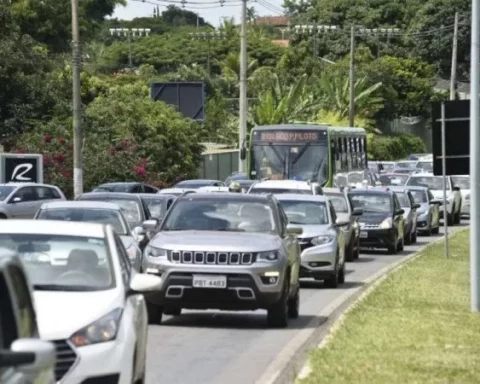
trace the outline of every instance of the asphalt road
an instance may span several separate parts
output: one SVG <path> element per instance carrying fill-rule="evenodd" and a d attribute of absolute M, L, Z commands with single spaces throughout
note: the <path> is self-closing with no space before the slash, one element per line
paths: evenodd
<path fill-rule="evenodd" d="M 418 237 L 418 243 L 412 246 L 406 246 L 404 251 L 396 255 L 387 255 L 381 252 L 361 254 L 359 259 L 352 263 L 347 263 L 346 283 L 337 289 L 325 289 L 323 283 L 305 279 L 302 283 L 300 317 L 291 321 L 287 329 L 270 329 L 266 327 L 266 311 L 244 312 L 218 312 L 214 311 L 204 312 L 189 311 L 176 318 L 166 317 L 160 326 L 150 326 L 147 354 L 147 384 L 190 384 L 194 383 L 205 384 L 253 384 L 259 379 L 285 345 L 295 338 L 301 330 L 307 327 L 316 327 L 326 320 L 319 318 L 313 321 L 321 309 L 330 304 L 344 292 L 363 285 L 366 279 L 390 264 L 414 252 L 420 247 L 442 236 Z M 463 227 L 468 222 L 462 220 Z"/>

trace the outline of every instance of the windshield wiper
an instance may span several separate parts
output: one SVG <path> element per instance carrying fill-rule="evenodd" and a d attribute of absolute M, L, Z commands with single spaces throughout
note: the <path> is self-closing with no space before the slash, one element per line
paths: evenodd
<path fill-rule="evenodd" d="M 93 286 L 77 285 L 67 285 L 47 284 L 37 284 L 33 286 L 34 290 L 45 291 L 65 291 L 74 292 L 79 291 L 77 292 L 86 291 L 96 291 L 106 289 L 106 288 L 97 287 Z"/>

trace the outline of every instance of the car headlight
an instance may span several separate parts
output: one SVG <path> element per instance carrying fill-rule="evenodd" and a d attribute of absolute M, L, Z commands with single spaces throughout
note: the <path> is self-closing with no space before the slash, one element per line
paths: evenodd
<path fill-rule="evenodd" d="M 379 228 L 382 229 L 391 229 L 393 224 L 391 218 L 387 218 L 380 224 Z"/>
<path fill-rule="evenodd" d="M 147 257 L 154 258 L 161 258 L 167 257 L 167 251 L 164 249 L 152 247 L 153 246 L 148 245 L 145 249 L 145 251 L 144 252 Z"/>
<path fill-rule="evenodd" d="M 117 335 L 121 318 L 123 311 L 121 308 L 117 308 L 101 318 L 76 332 L 70 337 L 70 340 L 75 346 L 80 347 L 95 344 L 111 341 L 115 339 Z"/>
<path fill-rule="evenodd" d="M 312 239 L 311 242 L 315 246 L 327 244 L 333 242 L 335 239 L 335 237 L 330 235 L 321 235 L 323 236 L 318 236 Z"/>
<path fill-rule="evenodd" d="M 276 251 L 270 251 L 268 252 L 261 252 L 257 254 L 257 261 L 260 262 L 273 262 L 278 260 L 278 252 Z"/>

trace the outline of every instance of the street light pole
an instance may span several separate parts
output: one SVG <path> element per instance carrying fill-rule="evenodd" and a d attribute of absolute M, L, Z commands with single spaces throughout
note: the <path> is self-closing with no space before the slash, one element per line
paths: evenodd
<path fill-rule="evenodd" d="M 137 36 L 141 37 L 144 33 L 146 37 L 148 37 L 152 29 L 144 28 L 113 28 L 109 29 L 111 36 L 118 36 L 122 36 L 127 37 L 128 41 L 129 49 L 129 66 L 130 70 L 133 66 L 132 51 L 132 38 Z"/>
<path fill-rule="evenodd" d="M 450 100 L 456 100 L 456 84 L 457 62 L 457 57 L 458 35 L 458 19 L 459 15 L 457 11 L 455 14 L 454 29 L 453 43 L 452 54 L 451 75 L 450 84 Z"/>
<path fill-rule="evenodd" d="M 80 81 L 81 77 L 81 53 L 79 27 L 78 12 L 78 0 L 71 0 L 72 14 L 72 55 L 73 99 L 73 110 L 74 150 L 74 168 L 73 176 L 74 196 L 77 197 L 83 193 L 83 152 L 82 113 L 81 90 L 81 85 Z"/>
<path fill-rule="evenodd" d="M 214 31 L 212 32 L 203 32 L 189 33 L 189 36 L 193 39 L 202 40 L 206 40 L 207 42 L 207 69 L 208 73 L 211 73 L 211 63 L 210 56 L 211 41 L 214 40 L 226 39 L 227 35 L 223 32 L 219 31 Z"/>
<path fill-rule="evenodd" d="M 350 62 L 349 79 L 350 85 L 349 106 L 349 126 L 354 128 L 355 110 L 355 26 L 353 25 L 351 26 L 350 47 Z"/>
<path fill-rule="evenodd" d="M 239 117 L 239 172 L 245 172 L 245 160 L 242 155 L 243 153 L 244 143 L 246 139 L 247 127 L 247 107 L 248 109 L 247 100 L 247 0 L 242 0 L 241 23 L 240 46 L 240 84 Z"/>

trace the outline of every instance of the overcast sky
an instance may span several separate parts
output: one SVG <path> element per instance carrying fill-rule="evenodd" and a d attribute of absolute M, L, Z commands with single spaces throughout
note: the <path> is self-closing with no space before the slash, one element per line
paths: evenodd
<path fill-rule="evenodd" d="M 184 8 L 198 14 L 211 24 L 215 26 L 219 25 L 223 17 L 229 18 L 234 17 L 237 22 L 240 21 L 241 12 L 240 2 L 234 2 L 232 6 L 232 0 L 227 0 L 224 7 L 211 8 L 220 4 L 220 0 L 195 0 L 191 0 L 192 4 L 190 8 L 187 0 Z M 127 0 L 127 6 L 119 6 L 111 17 L 126 20 L 130 20 L 137 17 L 147 17 L 152 15 L 155 1 L 149 0 L 149 3 L 144 3 L 137 1 Z M 250 1 L 248 6 L 256 9 L 258 16 L 279 16 L 282 8 L 283 0 L 260 0 L 260 2 Z M 165 9 L 168 4 L 167 2 L 160 3 L 160 11 Z M 205 9 L 197 9 L 203 6 L 199 3 L 205 3 Z M 172 1 L 172 3 L 180 3 L 180 1 Z"/>

